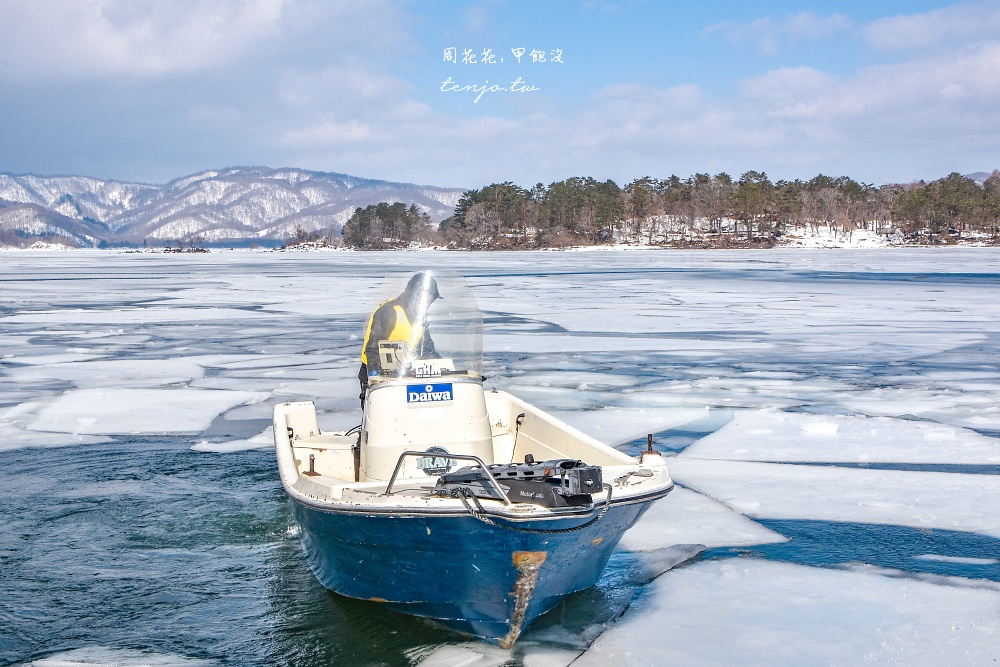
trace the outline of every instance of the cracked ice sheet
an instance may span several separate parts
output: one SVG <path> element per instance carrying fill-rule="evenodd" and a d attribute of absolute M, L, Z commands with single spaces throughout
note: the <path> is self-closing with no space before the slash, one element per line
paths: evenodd
<path fill-rule="evenodd" d="M 746 546 L 787 541 L 783 536 L 747 518 L 723 504 L 689 489 L 675 487 L 667 497 L 655 503 L 623 537 L 617 548 L 627 551 L 649 551 L 679 544 L 701 544 L 709 548 L 728 546 Z"/>
<path fill-rule="evenodd" d="M 1000 538 L 1000 514 L 985 509 L 1000 506 L 1000 476 L 986 475 L 857 469 L 786 464 L 703 460 L 681 455 L 670 460 L 669 469 L 674 480 L 720 501 L 751 518 L 822 520 L 969 531 Z"/>
<path fill-rule="evenodd" d="M 269 394 L 241 391 L 221 391 L 184 388 L 168 389 L 113 389 L 83 389 L 69 391 L 46 403 L 23 404 L 7 412 L 5 418 L 32 430 L 78 434 L 142 434 L 197 433 L 208 428 L 215 417 L 237 405 L 265 400 Z"/>
<path fill-rule="evenodd" d="M 209 667 L 219 664 L 215 661 L 191 658 L 175 654 L 163 653 L 155 653 L 130 649 L 101 646 L 91 646 L 57 653 L 26 663 L 22 663 L 21 667 Z"/>
<path fill-rule="evenodd" d="M 510 651 L 482 642 L 468 642 L 460 644 L 416 647 L 406 653 L 415 667 L 503 667 L 513 664 L 523 665 L 523 667 L 567 667 L 581 654 L 581 650 L 564 648 L 557 646 L 540 645 L 522 638 L 515 646 L 514 651 Z"/>
<path fill-rule="evenodd" d="M 310 367 L 314 365 L 323 365 L 335 362 L 343 362 L 343 356 L 311 354 L 288 354 L 284 355 L 262 354 L 245 354 L 241 355 L 195 355 L 183 357 L 187 360 L 205 367 L 221 369 L 225 371 L 237 371 L 269 369 L 292 369 L 300 367 Z"/>
<path fill-rule="evenodd" d="M 173 307 L 154 306 L 150 307 L 106 309 L 64 309 L 48 311 L 24 313 L 0 317 L 0 324 L 53 324 L 60 326 L 84 324 L 99 325 L 117 325 L 154 324 L 158 326 L 205 321 L 216 322 L 227 322 L 261 318 L 250 311 L 229 308 Z"/>
<path fill-rule="evenodd" d="M 307 381 L 279 382 L 274 388 L 273 395 L 286 401 L 311 400 L 326 398 L 333 399 L 344 403 L 345 407 L 357 404 L 359 400 L 360 387 L 357 376 L 357 371 L 353 372 L 353 377 L 335 376 L 331 374 L 330 379 Z"/>
<path fill-rule="evenodd" d="M 106 355 L 100 354 L 94 354 L 83 352 L 69 352 L 61 350 L 52 354 L 32 355 L 5 355 L 2 361 L 4 365 L 21 365 L 25 366 L 54 364 L 93 360 L 101 358 Z M 36 348 L 31 348 L 33 352 Z"/>
<path fill-rule="evenodd" d="M 992 383 L 954 383 L 938 388 L 930 388 L 919 386 L 907 386 L 875 389 L 847 394 L 834 394 L 829 400 L 851 410 L 874 416 L 889 416 L 912 415 L 970 428 L 1000 430 L 1000 386 Z M 944 384 L 926 379 L 922 374 L 896 379 L 897 382 L 909 384 L 923 383 Z"/>
<path fill-rule="evenodd" d="M 684 450 L 683 458 L 718 459 L 753 461 L 842 462 L 890 462 L 968 464 L 1000 464 L 1000 441 L 962 428 L 928 422 L 919 422 L 881 417 L 862 417 L 769 411 L 736 411 L 732 421 L 717 431 L 699 440 Z"/>
<path fill-rule="evenodd" d="M 782 372 L 740 371 L 719 364 L 690 366 L 683 360 L 615 351 L 561 360 L 552 354 L 536 355 L 487 370 L 492 383 L 547 408 L 581 408 L 601 406 L 637 407 L 704 406 L 764 408 L 790 407 L 807 403 L 827 403 L 831 395 L 844 394 L 855 387 L 846 380 Z M 640 375 L 628 375 L 623 372 L 609 373 L 607 369 L 638 368 Z M 664 380 L 664 375 L 684 378 Z M 552 370 L 561 364 L 566 366 L 561 370 Z"/>
<path fill-rule="evenodd" d="M 612 446 L 631 441 L 650 433 L 655 433 L 674 428 L 709 416 L 708 408 L 665 408 L 660 409 L 608 407 L 594 410 L 558 410 L 550 412 L 555 417 L 586 434 Z"/>
<path fill-rule="evenodd" d="M 527 354 L 551 353 L 564 353 L 569 350 L 574 354 L 614 351 L 619 352 L 668 352 L 688 357 L 695 356 L 731 356 L 734 343 L 729 340 L 706 340 L 696 339 L 637 337 L 621 337 L 612 330 L 596 335 L 581 335 L 570 332 L 557 334 L 517 335 L 484 333 L 484 349 L 489 353 L 511 352 L 515 351 Z M 771 350 L 774 345 L 764 342 L 738 341 L 739 348 L 747 352 L 761 352 Z"/>
<path fill-rule="evenodd" d="M 920 665 L 993 664 L 1000 656 L 1000 587 L 988 581 L 971 587 L 958 580 L 936 578 L 939 583 L 886 576 L 857 569 L 845 570 L 818 568 L 746 558 L 698 562 L 675 570 L 653 582 L 632 605 L 628 613 L 603 634 L 586 653 L 573 663 L 574 667 L 689 665 L 750 665 L 857 664 L 892 662 Z"/>
<path fill-rule="evenodd" d="M 50 433 L 28 430 L 7 422 L 0 422 L 0 451 L 5 450 L 29 447 L 58 447 L 74 445 L 82 445 L 99 444 L 111 440 L 105 437 L 60 433 Z"/>
<path fill-rule="evenodd" d="M 189 448 L 194 451 L 218 453 L 229 453 L 254 449 L 274 448 L 274 442 L 273 427 L 269 426 L 259 434 L 250 438 L 216 443 L 205 441 L 201 441 Z"/>
<path fill-rule="evenodd" d="M 490 383 L 546 410 L 585 410 L 611 406 L 623 408 L 645 408 L 650 410 L 678 408 L 691 409 L 710 407 L 735 408 L 786 408 L 803 404 L 801 399 L 739 391 L 737 387 L 723 388 L 702 388 L 698 382 L 676 383 L 650 383 L 642 386 L 613 391 L 572 390 L 556 387 L 545 387 L 532 384 L 525 378 L 516 376 L 512 378 L 492 378 Z"/>
<path fill-rule="evenodd" d="M 37 382 L 41 380 L 61 380 L 71 382 L 79 388 L 146 387 L 153 387 L 178 383 L 185 383 L 203 376 L 205 372 L 201 366 L 181 359 L 147 360 L 123 360 L 81 361 L 70 363 L 62 363 L 22 368 L 11 368 L 6 371 L 7 375 L 20 382 Z"/>

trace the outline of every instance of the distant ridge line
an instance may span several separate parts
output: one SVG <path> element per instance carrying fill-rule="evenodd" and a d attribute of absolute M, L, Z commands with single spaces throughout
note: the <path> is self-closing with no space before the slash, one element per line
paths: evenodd
<path fill-rule="evenodd" d="M 279 243 L 301 232 L 336 238 L 354 209 L 386 201 L 413 205 L 437 223 L 450 216 L 465 189 L 405 183 L 354 176 L 344 173 L 257 165 L 207 169 L 158 184 L 81 176 L 0 173 L 0 243 L 23 245 L 42 238 L 77 247 L 109 245 L 164 245 L 196 242 L 204 244 Z M 68 221 L 86 224 L 88 233 L 83 233 Z M 23 205 L 38 207 L 27 214 Z"/>

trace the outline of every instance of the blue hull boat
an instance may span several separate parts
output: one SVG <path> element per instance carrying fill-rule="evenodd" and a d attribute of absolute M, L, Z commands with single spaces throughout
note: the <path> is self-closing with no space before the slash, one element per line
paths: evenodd
<path fill-rule="evenodd" d="M 674 488 L 663 457 L 651 450 L 635 459 L 599 442 L 506 392 L 484 389 L 477 358 L 482 350 L 466 340 L 481 337 L 481 316 L 470 295 L 438 276 L 447 309 L 430 309 L 423 331 L 434 331 L 436 348 L 433 358 L 406 358 L 417 343 L 379 340 L 380 368 L 370 373 L 361 426 L 348 432 L 321 432 L 315 406 L 310 402 L 284 403 L 275 407 L 274 426 L 278 471 L 299 523 L 307 561 L 318 580 L 327 588 L 345 596 L 379 602 L 396 611 L 431 618 L 451 628 L 510 647 L 533 620 L 555 606 L 567 594 L 590 587 L 598 580 L 619 540 L 653 503 Z"/>
<path fill-rule="evenodd" d="M 294 513 L 301 527 L 307 562 L 324 587 L 350 597 L 381 602 L 398 612 L 433 618 L 455 630 L 493 640 L 509 648 L 516 636 L 536 618 L 553 608 L 566 594 L 590 587 L 598 580 L 622 534 L 637 521 L 656 497 L 647 497 L 628 504 L 614 504 L 600 520 L 584 530 L 565 533 L 521 532 L 518 527 L 544 531 L 587 523 L 587 516 L 550 521 L 544 520 L 494 526 L 463 513 L 456 515 L 387 514 L 375 515 L 339 512 L 296 501 Z"/>

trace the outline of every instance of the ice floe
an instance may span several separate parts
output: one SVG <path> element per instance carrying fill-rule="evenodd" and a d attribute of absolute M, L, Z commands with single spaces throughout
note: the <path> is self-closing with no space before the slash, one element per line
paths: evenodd
<path fill-rule="evenodd" d="M 130 649 L 97 646 L 81 648 L 55 653 L 50 656 L 22 664 L 22 667 L 208 667 L 219 664 L 215 661 L 191 658 L 174 654 L 149 652 Z"/>
<path fill-rule="evenodd" d="M 724 503 L 735 510 L 754 518 L 803 519 L 897 525 L 967 531 L 1000 537 L 1000 514 L 989 509 L 1000 505 L 1000 476 L 927 472 L 839 468 L 823 466 L 709 460 L 681 456 L 671 459 L 670 471 L 674 480 Z"/>
<path fill-rule="evenodd" d="M 869 415 L 890 416 L 913 416 L 976 429 L 1000 430 L 1000 387 L 993 383 L 971 382 L 966 387 L 940 387 L 938 382 L 925 379 L 923 383 L 919 383 L 917 378 L 906 378 L 907 385 L 888 388 L 881 388 L 835 396 L 834 400 L 841 406 Z M 936 386 L 928 387 L 920 384 L 931 384 Z"/>
<path fill-rule="evenodd" d="M 1000 563 L 1000 559 L 996 558 L 980 558 L 970 557 L 950 556 L 935 554 L 922 554 L 913 556 L 914 559 L 921 560 L 939 562 L 973 565 L 992 565 Z"/>
<path fill-rule="evenodd" d="M 269 427 L 259 434 L 250 438 L 223 442 L 217 442 L 201 441 L 191 447 L 192 450 L 203 452 L 226 453 L 256 449 L 270 448 L 274 446 L 274 442 L 273 427 Z"/>
<path fill-rule="evenodd" d="M 653 505 L 633 528 L 626 532 L 619 544 L 619 548 L 629 551 L 647 551 L 678 544 L 700 544 L 710 548 L 722 546 L 745 546 L 785 541 L 784 537 L 734 511 L 724 504 L 691 490 L 676 487 L 667 498 Z"/>
<path fill-rule="evenodd" d="M 11 368 L 6 373 L 20 382 L 37 382 L 47 380 L 61 380 L 73 383 L 77 388 L 152 387 L 189 382 L 204 375 L 204 369 L 195 363 L 175 358 L 176 359 L 79 361 L 72 363 L 53 363 L 22 368 Z"/>
<path fill-rule="evenodd" d="M 656 433 L 681 426 L 708 416 L 708 408 L 666 407 L 662 409 L 609 407 L 595 410 L 555 410 L 552 414 L 569 425 L 610 445 L 614 445 L 630 441 L 650 433 Z"/>
<path fill-rule="evenodd" d="M 28 413 L 17 414 L 16 418 L 24 420 L 26 428 L 39 431 L 50 431 L 74 434 L 136 434 L 197 433 L 207 428 L 215 417 L 234 406 L 266 399 L 269 394 L 241 391 L 222 391 L 186 388 L 164 389 L 122 389 L 108 388 L 71 390 L 44 404 L 38 404 Z"/>
<path fill-rule="evenodd" d="M 892 578 L 858 569 L 840 570 L 775 563 L 749 558 L 700 562 L 674 570 L 653 582 L 625 616 L 573 663 L 574 667 L 658 667 L 662 665 L 773 665 L 898 663 L 919 665 L 992 664 L 1000 658 L 1000 587 L 988 583 L 976 588 L 947 584 L 945 577 L 934 583 L 905 578 Z"/>
<path fill-rule="evenodd" d="M 80 445 L 89 445 L 107 442 L 109 438 L 97 436 L 65 433 L 51 433 L 28 430 L 7 422 L 0 421 L 0 450 L 4 450 L 28 447 L 60 447 Z"/>
<path fill-rule="evenodd" d="M 737 411 L 731 422 L 687 448 L 684 457 L 756 461 L 823 462 L 891 462 L 969 464 L 1000 464 L 1000 441 L 963 428 L 932 422 L 887 418 L 767 411 Z"/>

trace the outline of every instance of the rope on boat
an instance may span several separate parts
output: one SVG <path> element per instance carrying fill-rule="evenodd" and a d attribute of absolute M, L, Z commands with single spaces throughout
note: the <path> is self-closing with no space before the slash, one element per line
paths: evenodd
<path fill-rule="evenodd" d="M 486 516 L 487 512 L 469 487 L 459 487 L 451 491 L 450 496 L 459 498 L 472 517 L 489 525 L 510 530 L 517 532 L 539 534 L 553 534 L 577 532 L 594 524 L 606 514 L 611 505 L 612 489 L 611 484 L 602 484 L 607 494 L 606 503 L 603 509 L 595 516 L 583 524 L 567 528 L 544 529 L 523 527 L 507 523 L 500 523 Z"/>

